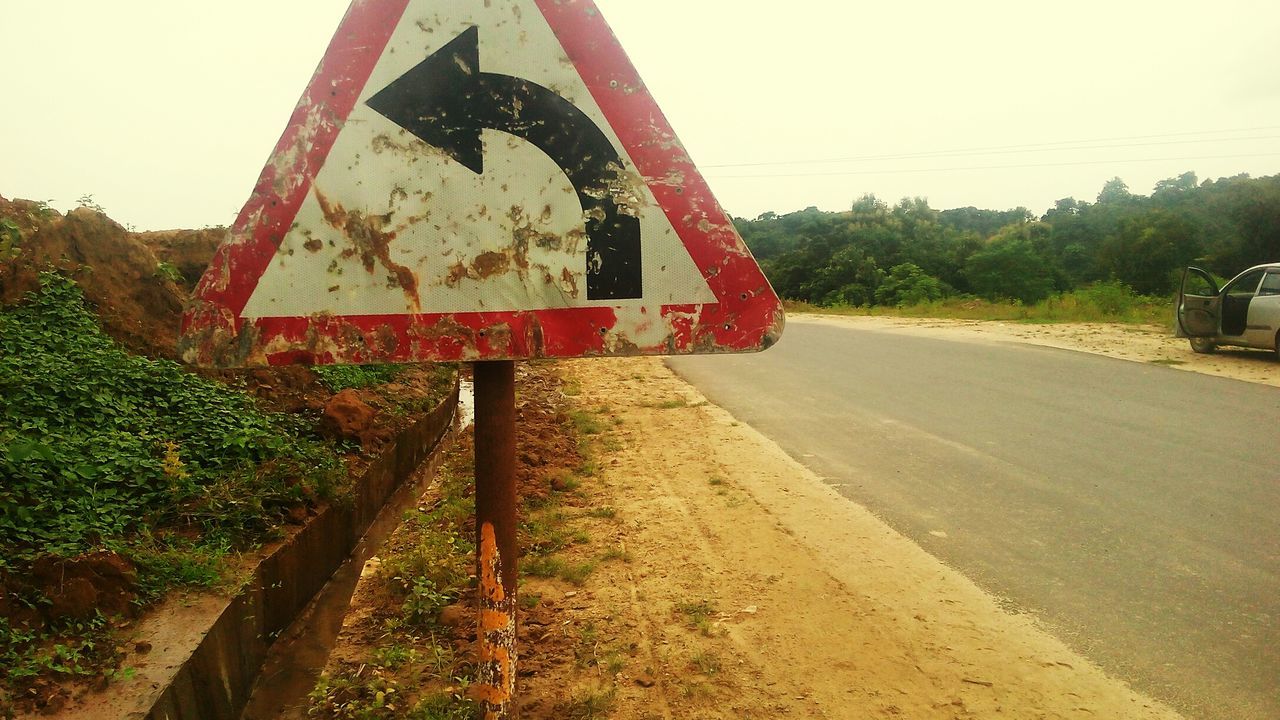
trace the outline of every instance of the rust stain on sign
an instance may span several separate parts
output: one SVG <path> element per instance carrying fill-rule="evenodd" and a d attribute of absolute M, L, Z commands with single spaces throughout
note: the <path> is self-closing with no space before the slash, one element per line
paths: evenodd
<path fill-rule="evenodd" d="M 366 271 L 373 274 L 379 262 L 389 274 L 388 281 L 400 287 L 416 312 L 421 312 L 418 278 L 412 270 L 393 261 L 390 255 L 390 244 L 396 237 L 396 231 L 385 231 L 384 227 L 389 221 L 389 216 L 366 215 L 359 211 L 348 211 L 339 204 L 331 201 L 316 188 L 315 194 L 327 222 L 335 229 L 341 231 L 353 246 L 342 253 L 344 259 L 358 255 Z"/>
<path fill-rule="evenodd" d="M 477 279 L 485 279 L 506 273 L 511 267 L 511 258 L 506 253 L 498 252 L 485 252 L 475 258 L 472 264 Z"/>

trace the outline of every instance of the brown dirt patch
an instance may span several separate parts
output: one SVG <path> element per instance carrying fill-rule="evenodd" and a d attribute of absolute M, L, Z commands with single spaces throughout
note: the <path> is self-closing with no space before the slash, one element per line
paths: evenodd
<path fill-rule="evenodd" d="M 228 233 L 227 228 L 209 228 L 200 230 L 177 230 L 137 233 L 133 236 L 150 249 L 160 261 L 173 266 L 181 276 L 181 283 L 187 292 L 192 291 L 211 261 L 218 247 L 224 240 Z"/>
<path fill-rule="evenodd" d="M 38 289 L 38 272 L 54 267 L 71 277 L 81 286 L 88 301 L 96 310 L 107 332 L 132 351 L 153 357 L 176 358 L 176 342 L 185 296 L 177 284 L 157 273 L 160 261 L 151 249 L 105 215 L 87 208 L 79 208 L 64 216 L 30 201 L 10 201 L 0 198 L 0 218 L 6 218 L 18 225 L 22 236 L 15 257 L 0 265 L 0 305 L 18 301 L 27 292 Z"/>
<path fill-rule="evenodd" d="M 527 718 L 589 717 L 590 707 L 609 708 L 594 716 L 625 720 L 806 717 L 811 718 L 1177 718 L 1176 713 L 1114 680 L 1022 616 L 1007 614 L 993 598 L 830 488 L 767 440 L 713 405 L 654 359 L 569 362 L 566 373 L 584 389 L 576 404 L 594 410 L 609 430 L 594 439 L 603 469 L 598 482 L 582 484 L 582 508 L 571 521 L 592 539 L 565 552 L 568 559 L 591 559 L 598 567 L 580 587 L 557 580 L 528 580 L 525 590 L 553 603 L 560 620 L 526 643 L 525 654 L 558 653 L 557 662 L 543 662 L 521 683 Z"/>

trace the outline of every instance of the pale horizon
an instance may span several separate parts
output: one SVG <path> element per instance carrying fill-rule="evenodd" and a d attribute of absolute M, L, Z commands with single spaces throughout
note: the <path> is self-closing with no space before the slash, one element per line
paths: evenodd
<path fill-rule="evenodd" d="M 1136 194 L 1149 194 L 1155 183 L 1192 170 L 1200 181 L 1245 174 L 1255 177 L 1280 174 L 1280 45 L 1280 6 L 1257 2 L 1083 2 L 1064 14 L 1049 6 L 990 0 L 967 4 L 911 2 L 862 6 L 806 0 L 787 3 L 785 14 L 761 3 L 600 2 L 599 6 L 727 212 L 745 218 L 812 208 L 840 212 L 866 193 L 892 204 L 906 197 L 924 197 L 937 209 L 972 206 L 1000 210 L 1023 207 L 1040 216 L 1060 198 L 1093 201 L 1107 179 L 1120 176 Z M 7 2 L 0 10 L 4 26 L 42 30 L 11 33 L 0 49 L 9 77 L 9 107 L 0 117 L 0 196 L 49 201 L 63 211 L 87 195 L 121 223 L 143 230 L 230 224 L 249 193 L 348 4 L 345 0 L 277 0 L 267 5 L 236 0 L 200 8 L 150 0 L 109 5 L 85 0 Z"/>

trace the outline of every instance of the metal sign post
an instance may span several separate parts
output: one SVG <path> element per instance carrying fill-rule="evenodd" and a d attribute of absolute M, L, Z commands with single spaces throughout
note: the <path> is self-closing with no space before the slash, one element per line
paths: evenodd
<path fill-rule="evenodd" d="M 479 664 L 479 674 L 472 696 L 480 702 L 486 720 L 503 720 L 517 715 L 511 706 L 515 695 L 517 651 L 517 496 L 515 480 L 515 390 L 513 361 L 474 362 L 475 422 L 475 480 L 478 613 L 477 635 Z"/>

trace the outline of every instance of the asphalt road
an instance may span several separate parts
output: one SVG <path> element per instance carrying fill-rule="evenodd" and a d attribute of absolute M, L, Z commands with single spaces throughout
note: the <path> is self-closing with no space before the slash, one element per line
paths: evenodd
<path fill-rule="evenodd" d="M 903 533 L 1004 600 L 1010 609 L 1035 614 L 1052 632 L 1112 673 L 1196 719 L 1280 719 L 1280 389 L 1068 351 L 1019 344 L 952 341 L 791 321 L 779 346 L 758 356 L 672 358 L 670 365 L 716 403 L 778 442 L 785 450 Z M 1261 352 L 1256 361 L 1275 363 Z"/>

